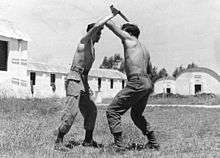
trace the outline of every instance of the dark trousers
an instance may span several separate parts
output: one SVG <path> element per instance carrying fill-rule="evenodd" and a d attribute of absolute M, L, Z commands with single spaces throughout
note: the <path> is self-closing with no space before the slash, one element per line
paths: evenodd
<path fill-rule="evenodd" d="M 149 130 L 149 124 L 146 120 L 144 116 L 142 115 L 146 106 L 149 95 L 152 91 L 153 89 L 153 85 L 151 81 L 148 77 L 136 75 L 129 78 L 126 87 L 119 92 L 115 97 L 112 102 L 108 107 L 106 112 L 110 130 L 112 134 L 120 132 L 122 132 L 121 121 L 121 117 L 130 107 L 131 109 L 131 117 L 135 125 L 141 130 L 143 134 L 146 134 Z"/>
<path fill-rule="evenodd" d="M 82 92 L 83 88 L 82 80 L 68 80 L 67 83 L 67 93 L 66 104 L 65 102 L 66 110 L 65 108 L 64 113 L 61 119 L 61 124 L 59 127 L 59 131 L 63 133 L 64 134 L 68 133 L 79 111 L 81 112 L 83 117 L 84 117 L 84 126 L 85 130 L 88 130 L 93 131 L 95 124 L 97 113 L 97 109 L 94 103 L 90 98 L 89 93 Z"/>

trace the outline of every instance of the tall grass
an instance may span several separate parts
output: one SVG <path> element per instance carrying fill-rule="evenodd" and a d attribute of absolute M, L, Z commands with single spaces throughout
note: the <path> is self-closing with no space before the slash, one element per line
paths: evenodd
<path fill-rule="evenodd" d="M 161 146 L 161 150 L 158 152 L 147 149 L 139 151 L 135 150 L 126 151 L 124 154 L 116 153 L 113 151 L 109 145 L 113 140 L 108 128 L 108 125 L 105 114 L 106 107 L 98 107 L 98 113 L 94 137 L 98 142 L 103 144 L 105 147 L 101 149 L 85 148 L 80 145 L 74 147 L 71 151 L 66 153 L 53 150 L 54 141 L 56 136 L 54 135 L 60 121 L 60 117 L 64 106 L 65 99 L 26 99 L 4 98 L 0 98 L 0 157 L 21 157 L 46 158 L 59 157 L 63 158 L 76 157 L 149 157 L 153 158 L 162 157 L 168 158 L 209 157 L 220 157 L 220 147 L 217 146 L 220 144 L 220 109 L 213 109 L 182 107 L 146 107 L 144 114 L 152 126 L 152 129 L 156 131 L 156 136 Z M 128 111 L 122 119 L 124 132 L 124 141 L 128 144 L 136 143 L 139 144 L 144 144 L 148 141 L 133 124 Z M 71 130 L 65 137 L 65 143 L 68 143 L 69 140 L 73 140 L 77 142 L 82 142 L 84 135 L 82 114 L 79 114 Z"/>

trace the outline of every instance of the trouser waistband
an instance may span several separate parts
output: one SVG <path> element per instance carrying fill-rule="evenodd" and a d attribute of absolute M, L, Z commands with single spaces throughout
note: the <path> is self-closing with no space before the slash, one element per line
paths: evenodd
<path fill-rule="evenodd" d="M 127 76 L 127 79 L 129 79 L 134 76 L 145 77 L 149 77 L 149 75 L 148 74 L 140 73 L 133 73 L 135 74 L 131 74 Z"/>
<path fill-rule="evenodd" d="M 84 68 L 76 66 L 71 66 L 71 71 L 75 71 L 81 74 L 83 73 L 84 69 Z"/>

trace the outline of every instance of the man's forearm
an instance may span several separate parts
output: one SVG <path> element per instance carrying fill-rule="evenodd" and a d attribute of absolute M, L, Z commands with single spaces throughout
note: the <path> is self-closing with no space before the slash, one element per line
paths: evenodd
<path fill-rule="evenodd" d="M 107 21 L 108 21 L 114 17 L 116 16 L 114 15 L 110 15 L 108 16 L 107 16 L 101 19 L 97 22 L 95 24 L 92 29 L 88 32 L 87 32 L 86 36 L 84 36 L 81 40 L 81 42 L 86 41 L 88 41 L 91 37 L 94 33 L 95 34 L 101 30 Z"/>
<path fill-rule="evenodd" d="M 101 27 L 105 25 L 106 23 L 107 22 L 116 16 L 114 15 L 111 15 L 107 16 L 101 19 L 96 23 L 94 27 L 100 27 L 101 25 Z"/>

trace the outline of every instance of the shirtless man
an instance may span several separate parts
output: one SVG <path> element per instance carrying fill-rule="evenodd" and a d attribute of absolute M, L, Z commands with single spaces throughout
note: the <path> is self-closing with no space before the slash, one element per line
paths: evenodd
<path fill-rule="evenodd" d="M 148 140 L 147 147 L 158 150 L 159 149 L 159 145 L 155 139 L 154 132 L 149 130 L 149 124 L 143 115 L 144 110 L 146 106 L 149 95 L 153 90 L 153 84 L 149 77 L 152 71 L 152 68 L 150 60 L 150 55 L 142 43 L 140 43 L 138 39 L 140 32 L 139 28 L 135 25 L 128 23 L 124 24 L 121 28 L 117 27 L 111 20 L 106 23 L 106 25 L 115 35 L 121 39 L 124 50 L 125 68 L 126 75 L 128 80 L 126 87 L 119 92 L 115 97 L 112 102 L 108 107 L 106 112 L 107 118 L 109 125 L 110 130 L 114 137 L 114 147 L 121 149 L 125 149 L 122 138 L 121 116 L 131 107 L 131 117 L 135 125 L 142 131 L 143 135 L 147 136 Z"/>
<path fill-rule="evenodd" d="M 67 75 L 66 90 L 67 99 L 65 104 L 66 108 L 63 115 L 61 119 L 61 124 L 58 129 L 58 133 L 54 148 L 56 150 L 60 150 L 65 151 L 69 149 L 63 145 L 63 141 L 64 135 L 68 133 L 72 125 L 79 110 L 82 114 L 84 118 L 85 138 L 82 145 L 85 146 L 98 147 L 98 145 L 93 139 L 93 132 L 95 124 L 97 113 L 97 109 L 94 103 L 90 98 L 90 90 L 88 82 L 88 73 L 91 68 L 95 58 L 94 44 L 99 41 L 101 33 L 105 23 L 109 20 L 113 18 L 118 12 L 112 10 L 112 15 L 106 17 L 100 20 L 96 23 L 89 24 L 87 28 L 87 34 L 83 37 L 81 39 L 74 56 L 69 74 Z"/>

